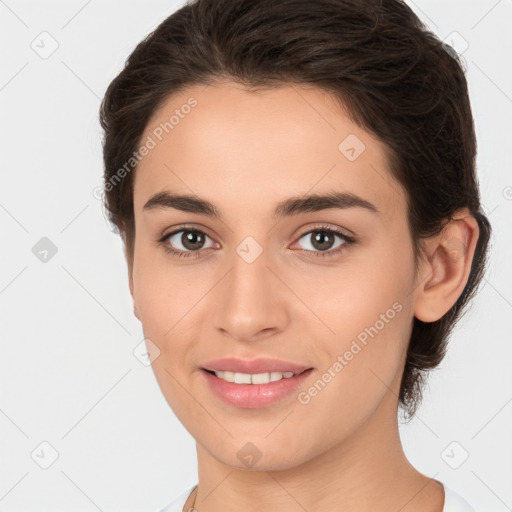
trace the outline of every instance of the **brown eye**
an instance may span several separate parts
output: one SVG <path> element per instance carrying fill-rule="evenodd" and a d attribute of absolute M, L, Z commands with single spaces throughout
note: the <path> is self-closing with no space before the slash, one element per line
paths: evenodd
<path fill-rule="evenodd" d="M 182 235 L 179 239 L 180 243 L 187 249 L 192 250 L 197 250 L 203 248 L 204 243 L 205 239 L 205 235 L 203 233 L 196 231 L 181 231 Z"/>
<path fill-rule="evenodd" d="M 193 229 L 180 229 L 164 236 L 160 241 L 164 245 L 164 249 L 168 252 L 182 257 L 194 256 L 203 249 L 213 246 L 213 242 L 209 246 L 205 246 L 206 240 L 211 238 L 207 234 L 199 230 Z"/>
<path fill-rule="evenodd" d="M 324 231 L 316 231 L 309 233 L 309 239 L 313 247 L 318 250 L 323 251 L 331 249 L 336 240 L 336 236 L 334 234 Z"/>
<path fill-rule="evenodd" d="M 336 255 L 347 246 L 355 242 L 355 239 L 333 228 L 321 227 L 316 227 L 316 228 L 305 233 L 301 236 L 299 240 L 303 239 L 307 242 L 303 248 L 306 252 L 310 252 L 315 256 L 325 256 Z"/>

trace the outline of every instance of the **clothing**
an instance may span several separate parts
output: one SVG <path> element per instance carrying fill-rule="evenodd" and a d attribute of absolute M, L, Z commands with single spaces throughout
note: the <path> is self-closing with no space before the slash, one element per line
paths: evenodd
<path fill-rule="evenodd" d="M 471 505 L 460 495 L 445 485 L 440 482 L 443 486 L 445 491 L 445 502 L 442 512 L 475 512 Z M 159 512 L 182 512 L 184 504 L 185 504 L 189 496 L 198 484 L 196 484 L 181 494 L 171 503 Z"/>

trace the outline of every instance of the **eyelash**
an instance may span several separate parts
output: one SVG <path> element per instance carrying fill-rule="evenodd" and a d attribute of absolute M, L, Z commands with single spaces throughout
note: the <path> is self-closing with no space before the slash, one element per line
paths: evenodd
<path fill-rule="evenodd" d="M 309 253 L 313 253 L 313 257 L 330 257 L 338 255 L 345 248 L 355 243 L 356 242 L 355 238 L 345 234 L 338 230 L 324 225 L 320 225 L 313 228 L 299 236 L 298 239 L 302 238 L 306 235 L 316 232 L 325 232 L 331 234 L 337 235 L 345 242 L 333 250 L 320 251 L 303 250 Z M 181 228 L 165 235 L 157 241 L 163 246 L 163 247 L 166 252 L 177 257 L 194 258 L 199 256 L 202 250 L 192 251 L 184 251 L 173 249 L 166 243 L 170 237 L 181 232 L 192 232 L 201 234 L 209 237 L 209 235 L 203 231 L 192 227 L 182 226 Z"/>

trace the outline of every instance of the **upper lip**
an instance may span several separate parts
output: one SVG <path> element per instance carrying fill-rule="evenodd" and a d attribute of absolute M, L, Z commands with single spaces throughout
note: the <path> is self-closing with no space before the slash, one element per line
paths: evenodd
<path fill-rule="evenodd" d="M 296 373 L 311 368 L 307 366 L 276 359 L 264 358 L 250 360 L 234 358 L 222 358 L 206 362 L 202 367 L 207 370 L 214 371 L 229 371 L 238 373 L 253 374 L 276 372 L 292 372 Z"/>

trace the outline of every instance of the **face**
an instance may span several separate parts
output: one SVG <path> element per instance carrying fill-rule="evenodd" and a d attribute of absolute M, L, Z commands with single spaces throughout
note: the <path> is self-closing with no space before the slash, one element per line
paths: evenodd
<path fill-rule="evenodd" d="M 331 96 L 313 87 L 285 85 L 276 89 L 251 92 L 229 81 L 212 87 L 193 86 L 169 98 L 152 117 L 141 140 L 149 148 L 136 171 L 134 183 L 135 243 L 130 285 L 136 314 L 142 323 L 157 381 L 170 407 L 200 446 L 224 464 L 248 469 L 247 455 L 258 458 L 258 468 L 281 469 L 293 467 L 329 450 L 345 449 L 359 432 L 380 432 L 393 422 L 383 423 L 382 418 L 396 418 L 397 396 L 413 319 L 414 259 L 407 221 L 406 194 L 390 174 L 385 145 L 353 123 Z M 274 373 L 275 382 L 250 385 L 243 374 L 262 374 L 295 368 L 299 375 Z M 274 366 L 264 362 L 262 366 L 242 365 L 265 358 L 278 360 Z M 205 370 L 213 368 L 229 371 L 221 378 Z M 235 358 L 234 366 L 212 360 Z M 254 382 L 266 382 L 260 375 Z"/>

